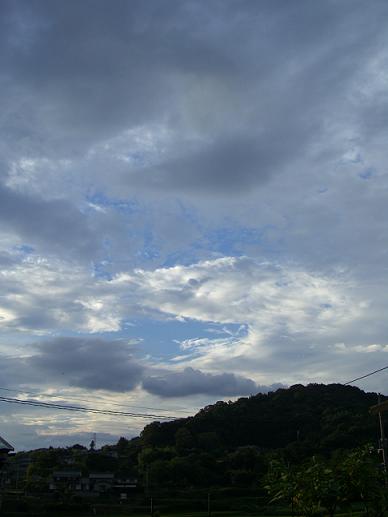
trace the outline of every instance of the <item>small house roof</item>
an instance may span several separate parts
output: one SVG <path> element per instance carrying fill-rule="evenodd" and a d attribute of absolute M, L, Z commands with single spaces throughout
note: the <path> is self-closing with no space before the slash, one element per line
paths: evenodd
<path fill-rule="evenodd" d="M 73 478 L 80 478 L 82 475 L 81 471 L 57 471 L 53 472 L 53 477 L 56 478 L 66 478 L 64 479 Z"/>
<path fill-rule="evenodd" d="M 0 436 L 0 451 L 7 451 L 9 452 L 14 450 L 14 449 L 5 439 Z"/>
<path fill-rule="evenodd" d="M 100 480 L 107 479 L 114 479 L 115 476 L 114 473 L 101 473 L 93 472 L 89 474 L 89 478 L 92 479 L 102 479 Z"/>

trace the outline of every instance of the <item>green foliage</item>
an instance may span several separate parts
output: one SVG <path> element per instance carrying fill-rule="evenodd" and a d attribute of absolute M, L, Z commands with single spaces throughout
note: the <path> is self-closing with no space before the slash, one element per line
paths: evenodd
<path fill-rule="evenodd" d="M 116 458 L 105 455 L 97 452 L 92 452 L 94 453 L 88 454 L 85 458 L 85 462 L 84 464 L 88 472 L 114 472 L 118 466 L 118 462 Z"/>
<path fill-rule="evenodd" d="M 35 485 L 45 480 L 50 476 L 51 472 L 61 464 L 61 459 L 65 449 L 56 449 L 51 447 L 48 449 L 41 449 L 32 451 L 31 456 L 32 461 L 27 470 L 27 481 L 30 485 L 34 483 Z"/>
<path fill-rule="evenodd" d="M 266 479 L 266 487 L 271 497 L 271 502 L 284 502 L 290 506 L 293 516 L 295 511 L 303 516 L 310 517 L 325 514 L 333 516 L 339 506 L 349 505 L 353 502 L 362 501 L 367 516 L 382 517 L 386 514 L 388 508 L 384 475 L 380 468 L 375 455 L 371 455 L 369 446 L 347 453 L 341 460 L 337 457 L 335 461 L 314 457 L 297 467 L 288 465 L 281 461 L 272 461 Z"/>
<path fill-rule="evenodd" d="M 175 446 L 178 453 L 182 454 L 195 447 L 195 443 L 194 439 L 190 430 L 185 427 L 182 427 L 176 431 L 175 436 Z"/>
<path fill-rule="evenodd" d="M 209 432 L 203 432 L 198 434 L 198 447 L 205 451 L 223 451 L 222 443 L 218 434 L 214 430 Z"/>
<path fill-rule="evenodd" d="M 260 394 L 247 398 L 242 398 L 233 403 L 221 402 L 206 407 L 193 417 L 166 423 L 155 422 L 145 427 L 141 435 L 143 446 L 161 447 L 177 445 L 176 438 L 183 428 L 186 436 L 190 433 L 196 446 L 200 449 L 221 454 L 226 450 L 230 450 L 242 446 L 255 446 L 265 449 L 287 449 L 289 461 L 300 461 L 314 454 L 320 453 L 326 455 L 339 448 L 352 449 L 374 440 L 376 432 L 376 419 L 369 414 L 369 407 L 377 402 L 377 395 L 363 392 L 357 388 L 338 384 L 324 385 L 312 384 L 307 386 L 297 385 L 266 394 Z M 181 439 L 178 446 L 182 445 Z"/>
<path fill-rule="evenodd" d="M 100 451 L 88 450 L 80 445 L 65 449 L 50 449 L 30 452 L 33 462 L 28 471 L 29 482 L 37 484 L 47 481 L 54 470 L 72 469 L 81 471 L 84 475 L 92 471 L 108 471 L 122 477 L 137 477 L 140 484 L 148 494 L 157 490 L 226 488 L 235 490 L 260 486 L 264 476 L 273 501 L 288 503 L 293 511 L 298 511 L 310 516 L 324 511 L 331 516 L 337 508 L 358 500 L 371 515 L 380 515 L 385 509 L 385 500 L 381 492 L 381 473 L 370 455 L 358 447 L 374 440 L 377 431 L 376 418 L 369 414 L 369 407 L 377 402 L 377 395 L 365 393 L 357 388 L 337 384 L 327 385 L 312 384 L 308 386 L 297 385 L 267 394 L 261 394 L 231 402 L 220 402 L 204 408 L 195 416 L 164 423 L 156 422 L 146 426 L 139 437 L 129 440 L 121 436 L 116 445 L 104 446 Z"/>
<path fill-rule="evenodd" d="M 381 517 L 388 514 L 388 503 L 386 481 L 386 476 L 383 470 L 376 460 L 375 456 L 371 454 L 369 447 L 364 448 L 352 451 L 343 462 L 342 467 L 346 477 L 346 487 L 349 500 L 357 496 L 363 503 L 365 508 L 366 514 L 370 516 Z"/>
<path fill-rule="evenodd" d="M 298 491 L 297 474 L 294 468 L 278 459 L 275 459 L 271 461 L 267 475 L 265 479 L 265 487 L 271 498 L 270 503 L 285 503 L 291 507 L 292 515 L 294 515 L 294 510 L 296 498 L 296 495 Z"/>
<path fill-rule="evenodd" d="M 118 455 L 122 456 L 127 454 L 129 452 L 130 446 L 130 441 L 123 437 L 120 437 L 116 445 L 116 448 Z"/>

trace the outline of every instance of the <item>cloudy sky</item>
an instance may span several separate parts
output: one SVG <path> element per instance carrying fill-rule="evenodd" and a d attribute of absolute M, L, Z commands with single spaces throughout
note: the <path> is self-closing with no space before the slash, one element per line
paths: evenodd
<path fill-rule="evenodd" d="M 130 0 L 2 0 L 0 7 L 1 70 L 0 169 L 0 395 L 4 396 L 182 417 L 215 400 L 227 400 L 295 383 L 344 382 L 388 364 L 388 159 L 388 3 L 384 0 L 322 0 L 211 0 Z M 18 449 L 89 442 L 94 432 L 100 445 L 138 434 L 147 419 L 78 414 L 0 403 L 0 433 Z M 388 374 L 383 372 L 358 383 L 361 388 L 388 393 Z"/>

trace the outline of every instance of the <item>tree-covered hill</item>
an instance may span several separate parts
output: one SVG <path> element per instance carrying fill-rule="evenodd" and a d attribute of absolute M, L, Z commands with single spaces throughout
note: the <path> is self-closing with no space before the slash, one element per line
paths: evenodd
<path fill-rule="evenodd" d="M 28 486 L 47 486 L 54 471 L 72 468 L 87 475 L 93 472 L 112 472 L 119 478 L 136 478 L 146 491 L 151 487 L 170 490 L 174 487 L 258 487 L 266 475 L 273 460 L 280 460 L 292 465 L 302 464 L 317 455 L 327 461 L 336 461 L 348 456 L 350 450 L 369 444 L 377 446 L 379 430 L 377 417 L 369 414 L 369 408 L 377 403 L 377 394 L 364 392 L 355 387 L 333 384 L 329 385 L 311 384 L 307 386 L 297 385 L 266 394 L 259 394 L 232 402 L 219 402 L 204 408 L 195 416 L 164 423 L 154 422 L 146 426 L 139 437 L 129 440 L 121 437 L 116 445 L 105 446 L 97 451 L 78 446 L 61 449 L 43 449 L 26 453 L 31 462 L 27 471 Z M 17 464 L 19 454 L 13 459 Z M 377 463 L 378 455 L 374 454 Z"/>
<path fill-rule="evenodd" d="M 235 402 L 220 402 L 204 408 L 195 416 L 166 423 L 155 422 L 145 427 L 141 435 L 142 447 L 184 446 L 186 441 L 186 448 L 208 450 L 217 449 L 230 450 L 242 446 L 253 445 L 263 449 L 281 449 L 294 446 L 302 455 L 316 452 L 329 453 L 336 449 L 350 449 L 369 442 L 375 443 L 378 436 L 377 417 L 369 415 L 369 407 L 377 403 L 377 393 L 366 393 L 355 387 L 338 384 L 311 384 L 307 386 L 297 385 L 266 394 L 259 394 L 246 398 L 241 398 Z"/>
<path fill-rule="evenodd" d="M 357 388 L 338 384 L 325 385 L 311 384 L 307 386 L 297 385 L 266 394 L 259 394 L 232 402 L 218 402 L 201 410 L 195 416 L 164 423 L 155 422 L 145 427 L 140 436 L 132 439 L 120 438 L 116 445 L 105 446 L 97 450 L 91 446 L 89 450 L 79 445 L 71 447 L 42 449 L 18 454 L 10 459 L 8 486 L 15 489 L 24 488 L 30 494 L 46 494 L 52 485 L 55 471 L 76 471 L 85 478 L 104 472 L 109 474 L 121 487 L 123 480 L 133 480 L 135 487 L 132 505 L 146 504 L 150 496 L 168 506 L 205 510 L 210 489 L 212 494 L 212 504 L 221 509 L 244 508 L 256 514 L 272 500 L 281 500 L 282 504 L 301 505 L 313 501 L 316 508 L 325 507 L 333 516 L 334 509 L 345 504 L 378 504 L 385 509 L 385 493 L 380 497 L 385 485 L 380 455 L 376 448 L 363 446 L 378 444 L 379 427 L 377 417 L 370 414 L 369 408 L 377 403 L 377 394 L 364 392 Z M 103 494 L 104 498 L 116 496 L 113 489 Z M 364 499 L 366 489 L 369 499 Z"/>

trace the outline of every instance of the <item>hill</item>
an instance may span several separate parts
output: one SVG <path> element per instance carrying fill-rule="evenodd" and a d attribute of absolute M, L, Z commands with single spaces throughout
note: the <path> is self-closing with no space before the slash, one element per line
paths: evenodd
<path fill-rule="evenodd" d="M 141 443 L 143 447 L 163 447 L 180 445 L 185 439 L 187 448 L 231 450 L 242 446 L 253 445 L 262 449 L 279 449 L 295 447 L 304 455 L 320 452 L 325 454 L 337 449 L 350 449 L 369 442 L 375 443 L 378 436 L 377 417 L 369 415 L 369 407 L 377 403 L 377 393 L 364 393 L 360 388 L 338 384 L 311 384 L 306 386 L 296 385 L 265 394 L 259 394 L 246 398 L 241 398 L 234 402 L 218 402 L 203 409 L 195 416 L 166 423 L 155 422 L 145 427 L 141 435 Z"/>
<path fill-rule="evenodd" d="M 341 458 L 348 457 L 350 450 L 368 444 L 377 445 L 379 433 L 378 418 L 369 414 L 369 407 L 377 403 L 377 394 L 364 392 L 358 388 L 336 384 L 311 384 L 307 386 L 297 385 L 266 394 L 259 394 L 232 402 L 219 402 L 204 408 L 194 416 L 164 423 L 154 422 L 146 426 L 139 437 L 128 440 L 121 437 L 116 445 L 103 447 L 97 451 L 79 446 L 62 449 L 43 449 L 26 453 L 29 464 L 26 474 L 27 486 L 34 490 L 43 490 L 50 482 L 54 471 L 71 469 L 79 471 L 85 476 L 95 472 L 111 472 L 119 479 L 137 479 L 139 484 L 145 491 L 185 489 L 191 488 L 220 487 L 256 490 L 264 478 L 273 460 L 279 460 L 296 466 L 316 455 L 327 461 L 342 462 Z M 15 484 L 20 473 L 19 462 L 26 463 L 26 459 L 18 454 L 13 460 L 17 474 Z M 379 456 L 375 454 L 375 460 L 379 462 Z"/>

